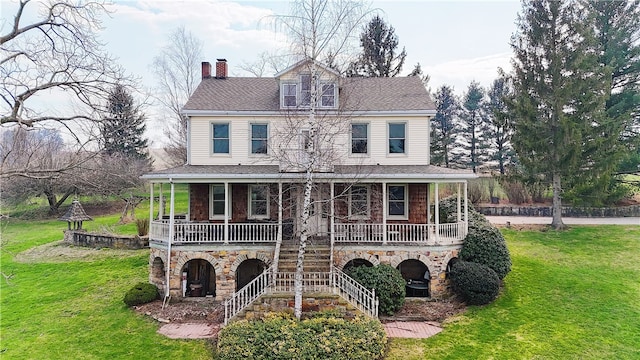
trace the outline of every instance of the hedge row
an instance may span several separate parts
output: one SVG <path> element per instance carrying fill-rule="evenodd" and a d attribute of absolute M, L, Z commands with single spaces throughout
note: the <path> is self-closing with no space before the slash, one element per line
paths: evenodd
<path fill-rule="evenodd" d="M 274 359 L 341 359 L 365 360 L 374 359 L 382 359 L 386 344 L 386 336 L 381 323 L 377 320 L 360 316 L 350 320 L 323 315 L 299 321 L 285 314 L 272 314 L 263 319 L 250 321 L 241 320 L 231 324 L 221 330 L 218 337 L 217 352 L 217 358 L 221 360 Z"/>

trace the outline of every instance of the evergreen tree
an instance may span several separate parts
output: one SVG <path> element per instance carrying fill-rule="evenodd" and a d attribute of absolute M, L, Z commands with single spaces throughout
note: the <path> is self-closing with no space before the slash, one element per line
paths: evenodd
<path fill-rule="evenodd" d="M 450 86 L 442 85 L 437 91 L 435 95 L 436 114 L 434 118 L 431 122 L 432 130 L 431 161 L 433 164 L 448 167 L 452 167 L 453 164 L 451 160 L 455 144 L 455 140 L 459 130 L 458 117 L 460 109 L 458 100 Z"/>
<path fill-rule="evenodd" d="M 392 26 L 388 26 L 382 18 L 376 15 L 365 27 L 363 32 L 360 37 L 362 52 L 359 57 L 355 62 L 351 63 L 347 72 L 347 76 L 384 77 L 394 77 L 400 73 L 406 57 L 406 52 L 404 48 L 399 54 L 395 54 L 398 46 L 398 39 Z"/>
<path fill-rule="evenodd" d="M 629 160 L 633 161 L 633 154 L 637 154 L 640 137 L 638 131 L 640 124 L 637 115 L 640 111 L 640 35 L 640 9 L 637 2 L 613 1 L 585 1 L 581 4 L 587 9 L 595 31 L 600 66 L 606 69 L 607 86 L 605 90 L 608 96 L 606 103 L 606 116 L 596 125 L 601 131 L 587 141 L 594 149 L 589 155 L 590 161 L 596 169 L 585 173 L 573 183 L 567 194 L 574 202 L 589 205 L 602 205 L 616 201 L 626 194 L 626 187 L 622 186 L 621 177 L 615 173 L 622 170 L 621 166 L 629 166 Z"/>
<path fill-rule="evenodd" d="M 420 63 L 417 63 L 412 71 L 406 76 L 413 77 L 411 76 L 416 76 L 420 78 L 421 79 L 423 84 L 429 93 L 431 93 L 431 91 L 428 85 L 430 80 L 430 76 L 428 74 L 424 74 Z"/>
<path fill-rule="evenodd" d="M 472 81 L 469 86 L 467 91 L 464 96 L 461 114 L 461 130 L 458 142 L 463 150 L 455 161 L 465 167 L 470 167 L 474 173 L 477 172 L 477 168 L 489 160 L 489 145 L 487 137 L 489 130 L 486 113 L 486 103 L 484 90 L 477 81 Z"/>
<path fill-rule="evenodd" d="M 565 227 L 561 215 L 561 204 L 564 180 L 570 182 L 585 172 L 598 170 L 594 163 L 599 144 L 591 140 L 603 135 L 599 126 L 603 118 L 605 95 L 603 69 L 598 65 L 592 30 L 589 26 L 587 15 L 574 1 L 525 0 L 517 22 L 517 32 L 513 35 L 511 44 L 514 51 L 513 68 L 514 99 L 510 104 L 515 115 L 513 143 L 520 163 L 531 173 L 541 176 L 552 185 L 553 197 L 553 213 L 552 228 L 561 229 Z"/>
<path fill-rule="evenodd" d="M 146 128 L 144 115 L 140 113 L 140 110 L 135 106 L 133 97 L 123 85 L 116 84 L 109 94 L 107 108 L 108 114 L 103 118 L 101 126 L 101 133 L 103 144 L 103 151 L 109 155 L 119 155 L 141 159 L 148 159 L 147 148 L 147 139 L 143 138 L 144 132 Z"/>
<path fill-rule="evenodd" d="M 507 107 L 506 101 L 512 94 L 509 81 L 505 76 L 501 76 L 493 81 L 488 91 L 487 116 L 489 120 L 489 125 L 487 137 L 490 142 L 491 160 L 496 161 L 498 165 L 498 169 L 501 175 L 505 175 L 507 166 L 513 164 L 515 155 L 511 143 L 512 130 L 511 127 L 511 115 Z"/>

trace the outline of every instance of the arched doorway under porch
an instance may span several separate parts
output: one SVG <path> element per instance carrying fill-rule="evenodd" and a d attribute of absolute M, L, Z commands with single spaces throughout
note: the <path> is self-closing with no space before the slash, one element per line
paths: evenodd
<path fill-rule="evenodd" d="M 183 281 L 186 280 L 186 286 L 183 290 L 186 297 L 204 297 L 206 296 L 215 297 L 216 291 L 216 282 L 215 269 L 207 260 L 201 259 L 191 259 L 185 263 L 182 269 Z"/>
<path fill-rule="evenodd" d="M 369 261 L 365 259 L 359 258 L 355 258 L 350 260 L 343 266 L 343 271 L 346 272 L 351 268 L 362 266 L 373 267 L 374 265 Z"/>
<path fill-rule="evenodd" d="M 241 289 L 254 279 L 264 272 L 268 265 L 263 261 L 259 259 L 246 259 L 239 264 L 236 270 L 236 291 Z"/>
<path fill-rule="evenodd" d="M 430 279 L 431 275 L 427 265 L 420 261 L 415 259 L 408 259 L 401 262 L 397 267 L 406 281 L 406 297 L 430 297 Z"/>

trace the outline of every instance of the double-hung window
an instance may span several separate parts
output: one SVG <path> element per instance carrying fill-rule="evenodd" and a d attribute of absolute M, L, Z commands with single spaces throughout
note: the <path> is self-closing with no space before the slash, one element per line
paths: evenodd
<path fill-rule="evenodd" d="M 210 189 L 210 219 L 224 219 L 225 211 L 225 188 L 224 184 L 211 184 Z"/>
<path fill-rule="evenodd" d="M 406 123 L 388 123 L 388 152 L 391 154 L 406 153 Z"/>
<path fill-rule="evenodd" d="M 251 132 L 251 154 L 267 154 L 268 150 L 268 128 L 267 124 L 250 124 Z"/>
<path fill-rule="evenodd" d="M 350 190 L 349 195 L 349 218 L 359 218 L 361 219 L 369 217 L 369 187 L 366 185 L 353 185 Z"/>
<path fill-rule="evenodd" d="M 387 191 L 388 201 L 388 216 L 391 218 L 399 218 L 404 219 L 408 218 L 408 209 L 407 186 L 405 185 L 388 185 Z"/>
<path fill-rule="evenodd" d="M 296 107 L 297 105 L 297 84 L 295 83 L 286 83 L 282 85 L 283 97 L 283 107 Z"/>
<path fill-rule="evenodd" d="M 268 185 L 249 185 L 249 218 L 257 219 L 262 218 L 269 218 L 269 189 Z"/>
<path fill-rule="evenodd" d="M 364 123 L 351 123 L 351 154 L 368 154 L 368 124 Z"/>
<path fill-rule="evenodd" d="M 323 107 L 331 107 L 331 108 L 335 107 L 335 84 L 333 83 L 326 83 L 321 85 L 321 99 L 320 106 Z"/>
<path fill-rule="evenodd" d="M 230 150 L 230 131 L 230 127 L 228 123 L 212 123 L 212 152 L 215 154 L 229 154 Z"/>
<path fill-rule="evenodd" d="M 300 105 L 305 107 L 310 106 L 311 98 L 311 75 L 307 74 L 304 74 L 300 75 L 300 94 L 301 98 Z"/>

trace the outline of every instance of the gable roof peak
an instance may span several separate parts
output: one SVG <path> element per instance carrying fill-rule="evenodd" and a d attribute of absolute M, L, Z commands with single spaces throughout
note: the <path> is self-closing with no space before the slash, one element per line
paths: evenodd
<path fill-rule="evenodd" d="M 322 69 L 323 71 L 328 72 L 336 76 L 336 77 L 340 77 L 341 75 L 338 71 L 318 61 L 308 58 L 306 58 L 299 61 L 285 69 L 275 74 L 274 76 L 277 80 L 283 75 L 293 71 L 301 67 L 312 63 L 316 66 Z"/>

